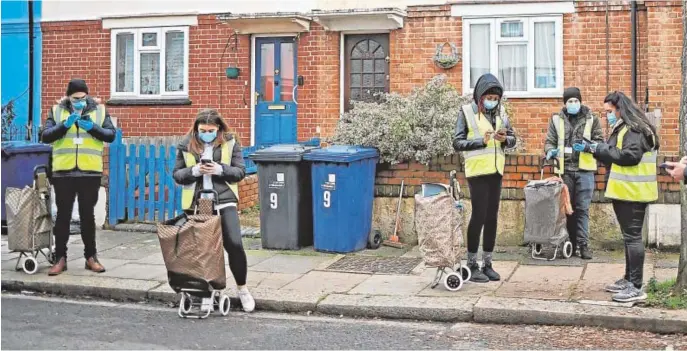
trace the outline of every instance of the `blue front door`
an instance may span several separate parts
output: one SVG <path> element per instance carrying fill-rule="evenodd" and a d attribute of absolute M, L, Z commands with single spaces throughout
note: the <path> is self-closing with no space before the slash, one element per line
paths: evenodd
<path fill-rule="evenodd" d="M 296 83 L 297 66 L 296 57 L 296 43 L 294 37 L 276 37 L 272 38 L 256 38 L 255 77 L 255 105 L 255 142 L 258 146 L 282 143 L 297 143 L 297 107 L 294 88 Z"/>

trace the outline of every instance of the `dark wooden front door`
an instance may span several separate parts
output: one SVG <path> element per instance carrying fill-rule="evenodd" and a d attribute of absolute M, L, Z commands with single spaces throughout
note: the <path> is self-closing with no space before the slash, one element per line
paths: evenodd
<path fill-rule="evenodd" d="M 345 38 L 345 86 L 344 97 L 345 111 L 349 111 L 352 106 L 351 101 L 374 101 L 377 93 L 389 92 L 389 38 L 388 34 L 372 34 L 368 35 L 347 35 Z"/>

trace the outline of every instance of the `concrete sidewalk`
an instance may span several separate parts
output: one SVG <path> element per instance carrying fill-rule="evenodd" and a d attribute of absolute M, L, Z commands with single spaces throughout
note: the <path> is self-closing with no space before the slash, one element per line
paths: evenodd
<path fill-rule="evenodd" d="M 446 291 L 442 283 L 433 290 L 429 287 L 436 270 L 424 267 L 417 248 L 402 250 L 387 247 L 346 255 L 317 253 L 310 248 L 297 251 L 261 250 L 259 239 L 244 238 L 249 264 L 248 284 L 254 294 L 258 309 L 289 312 L 315 312 L 338 315 L 442 321 L 475 321 L 483 323 L 577 325 L 639 330 L 666 333 L 687 332 L 687 312 L 625 306 L 610 302 L 610 294 L 603 292 L 603 286 L 624 274 L 624 256 L 620 253 L 596 253 L 594 260 L 558 259 L 552 262 L 531 260 L 525 248 L 511 248 L 495 254 L 494 268 L 502 275 L 502 281 L 484 284 L 466 283 L 459 292 Z M 72 296 L 89 296 L 120 300 L 177 302 L 177 297 L 167 283 L 166 271 L 155 234 L 107 231 L 99 231 L 98 236 L 99 258 L 108 270 L 103 275 L 84 270 L 82 253 L 83 247 L 79 236 L 72 236 L 69 248 L 69 270 L 58 277 L 47 277 L 48 264 L 42 259 L 40 271 L 33 275 L 14 271 L 17 254 L 8 252 L 5 235 L 2 242 L 2 289 L 15 291 L 28 290 Z M 674 256 L 648 252 L 645 268 L 645 280 L 655 276 L 659 281 L 676 277 L 677 261 Z M 234 289 L 232 273 L 227 269 L 229 289 Z"/>

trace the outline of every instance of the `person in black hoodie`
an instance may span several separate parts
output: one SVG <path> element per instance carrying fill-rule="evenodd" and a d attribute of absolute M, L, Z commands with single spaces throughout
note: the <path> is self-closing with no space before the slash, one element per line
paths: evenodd
<path fill-rule="evenodd" d="M 87 95 L 89 91 L 85 81 L 80 79 L 73 79 L 68 84 L 65 98 L 49 110 L 44 130 L 40 133 L 42 142 L 52 144 L 51 179 L 55 191 L 57 211 L 57 217 L 54 230 L 56 249 L 55 256 L 57 261 L 47 273 L 52 276 L 58 275 L 67 269 L 67 244 L 70 234 L 70 221 L 75 200 L 78 195 L 81 235 L 84 245 L 85 269 L 100 273 L 106 270 L 97 258 L 94 209 L 97 202 L 103 168 L 102 155 L 104 144 L 115 140 L 115 130 L 110 117 L 104 106 Z"/>
<path fill-rule="evenodd" d="M 238 183 L 245 178 L 245 166 L 241 148 L 237 139 L 230 133 L 229 128 L 217 111 L 213 109 L 206 109 L 199 112 L 189 132 L 179 144 L 173 176 L 176 183 L 183 186 L 182 193 L 182 208 L 186 211 L 191 211 L 198 192 L 202 190 L 214 190 L 218 195 L 216 210 L 220 211 L 221 223 L 224 247 L 228 255 L 230 268 L 238 287 L 238 295 L 244 310 L 249 313 L 255 309 L 255 301 L 246 286 L 247 272 L 247 258 L 243 247 L 238 212 Z M 214 194 L 200 194 L 204 197 L 214 197 Z"/>
<path fill-rule="evenodd" d="M 468 228 L 467 243 L 468 248 L 467 263 L 471 271 L 471 281 L 483 283 L 500 280 L 500 275 L 492 268 L 492 254 L 495 246 L 497 223 L 500 200 L 502 179 L 505 165 L 505 148 L 513 148 L 516 144 L 516 139 L 505 110 L 500 102 L 503 95 L 503 88 L 497 78 L 491 74 L 483 74 L 476 83 L 472 103 L 462 106 L 458 115 L 453 142 L 454 150 L 463 152 L 465 163 L 465 172 L 470 192 L 472 212 Z M 477 253 L 482 232 L 483 230 L 483 266 L 481 270 L 477 262 Z"/>

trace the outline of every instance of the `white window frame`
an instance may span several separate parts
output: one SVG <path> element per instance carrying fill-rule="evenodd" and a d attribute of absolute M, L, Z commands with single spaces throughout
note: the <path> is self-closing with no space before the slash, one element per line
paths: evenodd
<path fill-rule="evenodd" d="M 182 27 L 135 28 L 127 29 L 113 29 L 111 32 L 111 97 L 114 99 L 169 99 L 188 98 L 189 94 L 189 89 L 188 85 L 189 77 L 189 27 Z M 184 87 L 183 91 L 166 92 L 166 69 L 165 60 L 166 32 L 180 32 L 184 33 L 184 64 L 183 68 L 184 82 Z M 133 92 L 117 92 L 116 70 L 117 48 L 117 35 L 126 33 L 134 34 L 134 87 Z M 156 95 L 144 94 L 140 95 L 140 55 L 147 52 L 160 54 L 160 94 Z M 142 46 L 142 37 L 143 33 L 157 33 L 157 47 L 146 47 Z"/>
<path fill-rule="evenodd" d="M 532 16 L 477 18 L 463 18 L 463 93 L 470 94 L 474 91 L 470 86 L 470 25 L 475 24 L 490 24 L 490 72 L 498 78 L 498 44 L 515 44 L 522 42 L 527 42 L 527 91 L 505 91 L 504 96 L 511 98 L 527 98 L 562 97 L 564 88 L 563 65 L 563 28 L 561 15 L 554 15 L 550 16 Z M 554 29 L 556 34 L 555 41 L 556 82 L 556 88 L 535 88 L 534 55 L 534 24 L 540 22 L 554 22 Z M 515 20 L 525 21 L 524 32 L 524 38 L 500 38 L 500 23 Z"/>

